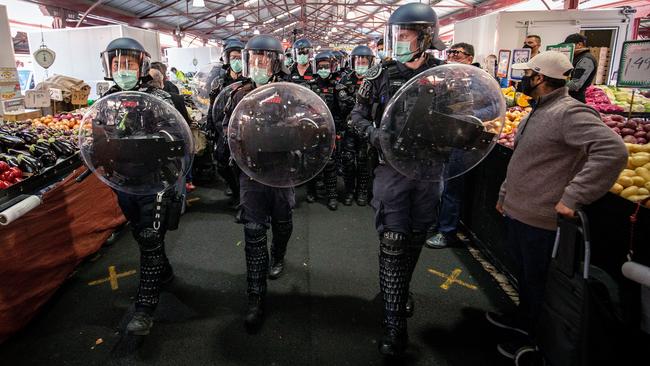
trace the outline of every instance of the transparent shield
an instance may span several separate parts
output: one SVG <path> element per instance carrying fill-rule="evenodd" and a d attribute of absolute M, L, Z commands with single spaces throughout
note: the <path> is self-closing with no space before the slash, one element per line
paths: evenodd
<path fill-rule="evenodd" d="M 217 127 L 221 126 L 225 116 L 225 108 L 229 97 L 235 89 L 242 85 L 242 81 L 231 84 L 223 88 L 217 96 L 214 101 L 211 112 L 212 114 L 212 119 Z"/>
<path fill-rule="evenodd" d="M 402 174 L 416 180 L 437 182 L 447 180 L 463 174 L 475 166 L 489 153 L 496 143 L 505 117 L 505 101 L 497 83 L 488 73 L 474 66 L 454 64 L 432 68 L 416 76 L 404 85 L 389 102 L 382 117 L 380 139 L 382 151 L 389 164 Z"/>
<path fill-rule="evenodd" d="M 188 125 L 180 114 L 173 106 L 159 98 L 146 93 L 129 91 L 111 94 L 96 101 L 84 116 L 79 136 L 80 154 L 85 164 L 99 179 L 112 188 L 125 193 L 141 195 L 155 194 L 174 186 L 190 169 L 194 150 L 191 132 Z"/>
<path fill-rule="evenodd" d="M 322 170 L 334 150 L 335 138 L 335 128 L 333 118 L 324 101 L 312 91 L 296 84 L 282 82 L 268 84 L 252 91 L 238 103 L 230 119 L 228 130 L 228 140 L 231 153 L 239 167 L 251 178 L 266 185 L 274 187 L 292 187 L 307 182 Z"/>
<path fill-rule="evenodd" d="M 210 101 L 210 94 L 213 82 L 216 78 L 222 76 L 225 72 L 221 63 L 211 63 L 200 68 L 190 82 L 190 88 L 192 92 L 192 98 L 197 108 L 205 115 L 208 113 Z"/>

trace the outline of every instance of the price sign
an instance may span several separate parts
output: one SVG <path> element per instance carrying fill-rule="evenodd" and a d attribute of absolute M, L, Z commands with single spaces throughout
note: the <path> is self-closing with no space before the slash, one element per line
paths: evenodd
<path fill-rule="evenodd" d="M 98 82 L 96 85 L 96 92 L 99 97 L 103 96 L 110 88 L 110 84 L 107 82 Z"/>
<path fill-rule="evenodd" d="M 508 75 L 508 73 L 510 65 L 510 59 L 511 51 L 509 50 L 500 50 L 498 55 L 497 76 L 497 77 L 502 78 L 506 78 Z"/>
<path fill-rule="evenodd" d="M 569 59 L 572 64 L 573 62 L 573 57 L 575 48 L 575 44 L 571 43 L 564 43 L 566 44 L 551 45 L 547 46 L 546 50 L 549 51 L 556 51 L 565 54 Z"/>
<path fill-rule="evenodd" d="M 637 41 L 628 41 L 624 42 L 617 78 L 617 86 L 622 87 L 626 87 L 643 88 L 650 87 L 650 40 L 641 40 Z"/>
<path fill-rule="evenodd" d="M 51 88 L 49 89 L 49 93 L 51 100 L 58 101 L 62 101 L 63 99 L 62 89 Z"/>
<path fill-rule="evenodd" d="M 529 61 L 531 53 L 531 49 L 525 48 L 515 49 L 513 51 L 512 64 L 525 63 Z M 510 79 L 515 80 L 522 80 L 526 70 L 515 70 L 511 69 L 511 74 Z"/>
<path fill-rule="evenodd" d="M 25 93 L 25 106 L 28 108 L 39 108 L 50 107 L 51 99 L 48 91 L 27 90 Z"/>
<path fill-rule="evenodd" d="M 87 105 L 89 93 L 82 91 L 78 91 L 74 90 L 70 93 L 72 94 L 71 101 L 72 105 Z"/>

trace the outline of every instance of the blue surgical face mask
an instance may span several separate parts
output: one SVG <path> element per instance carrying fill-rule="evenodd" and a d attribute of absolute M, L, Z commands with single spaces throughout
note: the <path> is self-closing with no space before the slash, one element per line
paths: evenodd
<path fill-rule="evenodd" d="M 262 85 L 267 84 L 270 78 L 267 72 L 267 68 L 261 68 L 253 66 L 251 69 L 251 79 L 258 85 Z"/>
<path fill-rule="evenodd" d="M 324 79 L 327 79 L 330 75 L 331 74 L 330 70 L 326 69 L 319 69 L 317 72 L 320 77 Z"/>
<path fill-rule="evenodd" d="M 138 78 L 137 71 L 131 70 L 120 70 L 113 75 L 113 79 L 118 86 L 123 90 L 131 90 L 136 86 L 138 82 Z"/>
<path fill-rule="evenodd" d="M 308 63 L 309 61 L 308 55 L 300 54 L 299 54 L 297 58 L 297 62 L 302 65 L 304 65 Z"/>
<path fill-rule="evenodd" d="M 377 52 L 377 56 L 380 60 L 384 60 L 382 59 L 386 58 L 386 52 L 382 50 L 381 50 Z"/>
<path fill-rule="evenodd" d="M 237 73 L 240 73 L 242 70 L 242 60 L 237 59 L 230 61 L 230 65 L 231 69 Z"/>
<path fill-rule="evenodd" d="M 291 66 L 293 63 L 293 59 L 289 57 L 287 57 L 284 61 L 285 66 Z"/>
<path fill-rule="evenodd" d="M 411 61 L 413 57 L 413 53 L 410 49 L 411 43 L 410 41 L 397 41 L 395 47 L 395 54 L 398 61 L 404 63 Z"/>

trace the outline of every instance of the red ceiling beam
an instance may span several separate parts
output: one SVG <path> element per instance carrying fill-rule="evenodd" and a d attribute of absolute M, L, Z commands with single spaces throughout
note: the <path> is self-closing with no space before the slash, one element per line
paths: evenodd
<path fill-rule="evenodd" d="M 528 0 L 489 0 L 485 2 L 477 4 L 475 8 L 465 11 L 457 12 L 444 17 L 440 21 L 440 26 L 448 25 L 460 21 L 488 14 L 501 9 L 527 1 Z M 437 8 L 434 4 L 433 9 Z"/>
<path fill-rule="evenodd" d="M 564 0 L 564 9 L 567 10 L 573 10 L 578 9 L 579 4 L 579 0 Z"/>

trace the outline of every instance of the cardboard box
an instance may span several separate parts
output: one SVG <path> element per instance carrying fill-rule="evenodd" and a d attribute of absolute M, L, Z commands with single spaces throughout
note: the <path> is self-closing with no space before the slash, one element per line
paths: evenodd
<path fill-rule="evenodd" d="M 29 119 L 38 118 L 42 116 L 41 109 L 26 109 L 22 112 L 8 112 L 3 115 L 3 119 L 6 121 L 23 121 Z"/>

